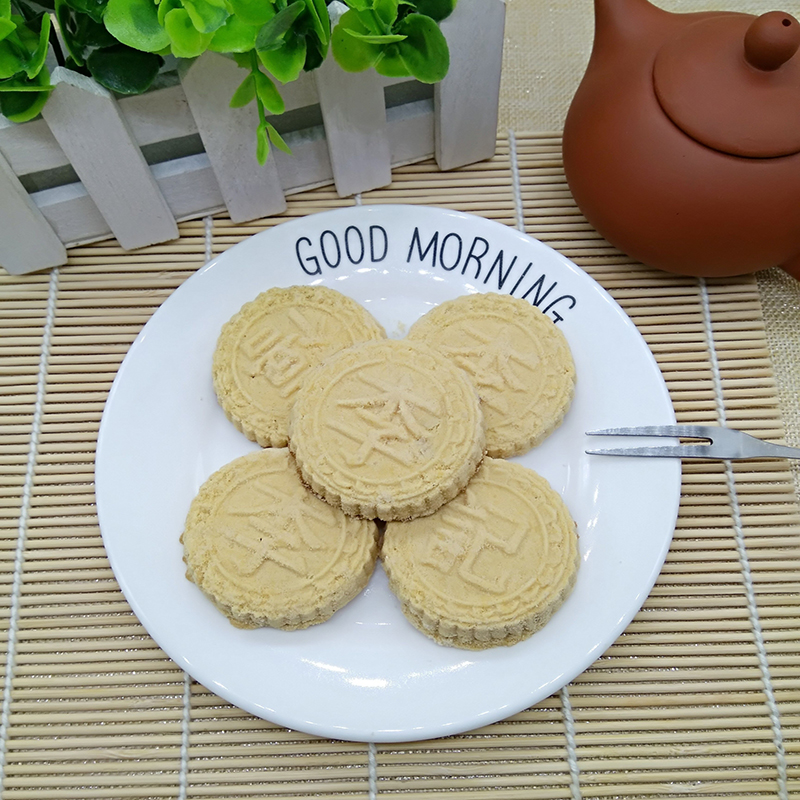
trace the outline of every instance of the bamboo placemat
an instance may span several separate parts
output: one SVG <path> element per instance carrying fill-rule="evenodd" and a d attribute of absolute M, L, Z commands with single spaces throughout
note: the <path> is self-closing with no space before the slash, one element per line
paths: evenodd
<path fill-rule="evenodd" d="M 109 568 L 95 516 L 92 466 L 100 417 L 112 380 L 133 339 L 158 306 L 208 259 L 252 234 L 286 219 L 352 203 L 323 188 L 291 198 L 285 216 L 238 226 L 224 217 L 183 223 L 179 242 L 125 254 L 110 242 L 74 249 L 68 265 L 50 273 L 0 278 L 0 379 L 2 471 L 0 561 L 4 644 L 0 753 L 4 798 L 72 798 L 389 797 L 425 800 L 457 793 L 470 798 L 560 798 L 789 797 L 800 788 L 800 608 L 800 512 L 789 465 L 780 461 L 684 464 L 679 522 L 664 570 L 643 608 L 617 642 L 587 671 L 561 692 L 509 719 L 461 736 L 400 745 L 369 745 L 316 739 L 247 715 L 192 681 L 156 646 L 130 611 Z M 513 134 L 500 140 L 494 160 L 443 175 L 426 163 L 397 169 L 393 186 L 356 199 L 363 203 L 422 203 L 473 212 L 522 229 L 568 255 L 613 294 L 642 332 L 664 373 L 680 422 L 727 423 L 765 438 L 781 439 L 783 428 L 756 280 L 752 277 L 705 282 L 648 270 L 617 252 L 594 232 L 575 207 L 563 177 L 558 136 Z"/>

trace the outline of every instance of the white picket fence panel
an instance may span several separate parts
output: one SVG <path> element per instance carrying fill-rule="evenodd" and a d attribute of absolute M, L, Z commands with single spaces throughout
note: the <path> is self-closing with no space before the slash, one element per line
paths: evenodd
<path fill-rule="evenodd" d="M 441 24 L 451 50 L 451 69 L 431 94 L 413 80 L 384 78 L 373 72 L 346 74 L 331 57 L 317 70 L 280 89 L 286 103 L 284 136 L 293 151 L 291 156 L 273 148 L 266 166 L 258 166 L 255 155 L 255 108 L 230 109 L 228 101 L 245 74 L 230 59 L 208 52 L 190 64 L 180 76 L 180 84 L 119 100 L 90 79 L 59 67 L 52 72 L 53 92 L 40 118 L 18 125 L 0 117 L 0 266 L 17 275 L 66 263 L 68 247 L 114 237 L 125 250 L 178 238 L 176 222 L 226 210 L 236 223 L 279 213 L 286 208 L 285 195 L 332 183 L 342 197 L 390 184 L 392 167 L 435 157 L 440 169 L 452 169 L 492 157 L 495 150 L 505 14 L 505 0 L 460 0 L 453 15 Z M 202 151 L 181 156 L 194 143 L 199 135 Z M 149 165 L 141 149 L 160 149 Z"/>

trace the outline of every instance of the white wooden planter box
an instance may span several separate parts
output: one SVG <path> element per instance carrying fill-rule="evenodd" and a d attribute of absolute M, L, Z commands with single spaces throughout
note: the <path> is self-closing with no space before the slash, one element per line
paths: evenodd
<path fill-rule="evenodd" d="M 460 0 L 454 13 L 442 24 L 451 52 L 451 66 L 446 79 L 432 88 L 407 79 L 385 79 L 373 71 L 348 75 L 329 57 L 319 69 L 281 88 L 288 111 L 274 121 L 293 151 L 291 157 L 273 148 L 266 166 L 258 165 L 255 154 L 256 107 L 229 109 L 230 98 L 245 74 L 229 59 L 209 52 L 190 64 L 177 85 L 118 100 L 89 78 L 59 67 L 50 76 L 55 88 L 40 119 L 17 125 L 0 116 L 0 266 L 17 275 L 65 263 L 69 246 L 115 237 L 123 248 L 132 249 L 178 238 L 177 222 L 226 209 L 237 223 L 284 211 L 288 194 L 332 182 L 342 197 L 390 184 L 392 167 L 435 156 L 440 169 L 451 169 L 491 157 L 495 149 L 505 10 L 504 0 Z"/>

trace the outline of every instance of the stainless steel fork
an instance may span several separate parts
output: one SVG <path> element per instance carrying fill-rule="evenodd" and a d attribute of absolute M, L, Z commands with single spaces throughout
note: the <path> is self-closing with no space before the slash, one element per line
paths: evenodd
<path fill-rule="evenodd" d="M 625 427 L 588 431 L 586 435 L 631 436 L 656 436 L 708 440 L 709 444 L 679 444 L 675 445 L 586 450 L 587 454 L 600 455 L 694 458 L 734 460 L 765 458 L 785 458 L 800 459 L 800 448 L 791 447 L 763 441 L 746 433 L 726 427 L 699 425 L 659 425 L 655 426 Z"/>

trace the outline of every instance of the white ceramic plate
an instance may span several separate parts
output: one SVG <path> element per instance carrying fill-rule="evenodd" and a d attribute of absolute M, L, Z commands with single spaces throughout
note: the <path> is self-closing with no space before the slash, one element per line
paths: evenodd
<path fill-rule="evenodd" d="M 673 409 L 658 366 L 634 325 L 610 296 L 584 272 L 549 247 L 499 223 L 447 210 L 408 206 L 375 206 L 341 209 L 285 223 L 237 245 L 192 276 L 155 313 L 132 346 L 113 385 L 102 420 L 96 459 L 97 506 L 104 542 L 117 579 L 132 608 L 159 646 L 196 680 L 240 708 L 284 726 L 327 737 L 364 741 L 407 741 L 459 733 L 511 716 L 560 689 L 599 657 L 627 625 L 646 598 L 664 562 L 676 520 L 680 488 L 680 464 L 677 460 L 588 457 L 585 431 L 608 426 L 674 422 Z M 217 404 L 211 382 L 211 356 L 221 325 L 245 303 L 267 288 L 303 283 L 326 284 L 361 302 L 397 338 L 429 307 L 467 292 L 500 291 L 524 297 L 556 320 L 570 342 L 579 376 L 574 402 L 562 426 L 538 448 L 517 460 L 543 474 L 562 495 L 577 522 L 582 560 L 575 591 L 544 629 L 518 645 L 476 652 L 438 646 L 406 622 L 379 566 L 365 592 L 326 623 L 302 631 L 236 630 L 185 576 L 179 537 L 189 504 L 211 472 L 256 447 L 232 427 Z"/>

